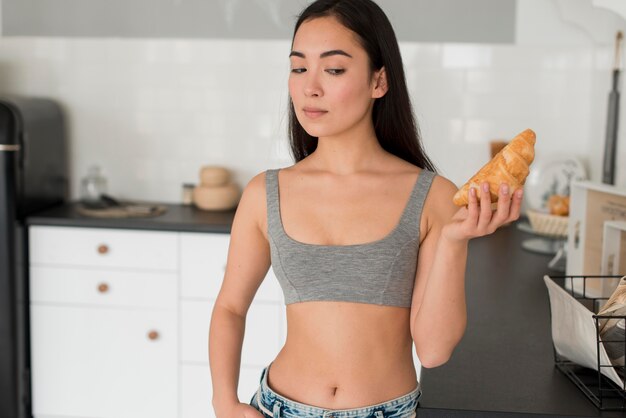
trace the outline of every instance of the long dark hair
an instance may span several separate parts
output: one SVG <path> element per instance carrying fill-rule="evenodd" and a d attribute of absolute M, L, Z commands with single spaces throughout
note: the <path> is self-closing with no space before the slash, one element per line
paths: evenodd
<path fill-rule="evenodd" d="M 400 51 L 394 31 L 386 15 L 378 5 L 370 0 L 317 0 L 304 9 L 298 17 L 293 34 L 294 39 L 298 29 L 305 21 L 322 17 L 334 17 L 347 28 L 355 33 L 369 57 L 371 72 L 385 67 L 389 89 L 383 97 L 375 100 L 372 117 L 376 135 L 383 149 L 419 167 L 435 171 L 435 167 L 425 153 L 422 144 L 418 125 L 415 119 L 407 87 Z M 292 101 L 290 96 L 289 101 L 289 131 L 291 152 L 296 163 L 309 155 L 317 148 L 318 138 L 310 135 L 306 132 L 297 119 Z"/>

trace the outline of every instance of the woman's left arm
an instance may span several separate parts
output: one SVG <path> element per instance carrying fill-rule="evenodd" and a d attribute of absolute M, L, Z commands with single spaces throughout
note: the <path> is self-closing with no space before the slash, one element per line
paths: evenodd
<path fill-rule="evenodd" d="M 467 320 L 465 294 L 465 274 L 469 239 L 491 234 L 501 225 L 518 219 L 522 200 L 522 189 L 517 190 L 512 197 L 507 185 L 501 185 L 496 211 L 492 210 L 489 191 L 484 189 L 485 183 L 481 185 L 480 204 L 474 188 L 470 189 L 469 202 L 468 206 L 459 208 L 452 203 L 452 198 L 457 189 L 451 182 L 438 176 L 432 186 L 434 191 L 430 204 L 427 233 L 420 246 L 411 310 L 411 332 L 415 345 L 416 352 L 422 365 L 427 368 L 436 367 L 447 362 L 456 346 L 460 341 L 465 331 Z"/>

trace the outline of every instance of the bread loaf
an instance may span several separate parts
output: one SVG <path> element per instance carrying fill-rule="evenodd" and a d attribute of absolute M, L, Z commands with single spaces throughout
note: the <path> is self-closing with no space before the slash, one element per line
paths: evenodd
<path fill-rule="evenodd" d="M 550 214 L 554 215 L 563 216 L 569 216 L 569 208 L 570 198 L 569 196 L 554 194 L 549 197 L 547 204 Z"/>
<path fill-rule="evenodd" d="M 500 184 L 504 182 L 508 184 L 510 189 L 510 194 L 522 187 L 529 172 L 529 167 L 534 159 L 534 146 L 536 139 L 535 133 L 531 129 L 527 129 L 518 135 L 486 164 L 466 183 L 459 189 L 453 198 L 453 201 L 456 205 L 463 206 L 468 204 L 469 188 L 476 188 L 478 198 L 480 195 L 480 184 L 487 181 L 489 184 L 491 199 L 491 203 L 497 202 Z M 478 201 L 480 204 L 480 197 Z"/>

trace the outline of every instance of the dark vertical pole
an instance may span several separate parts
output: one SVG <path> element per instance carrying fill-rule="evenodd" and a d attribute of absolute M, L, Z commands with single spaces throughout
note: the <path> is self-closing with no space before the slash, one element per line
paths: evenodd
<path fill-rule="evenodd" d="M 612 76 L 612 89 L 609 96 L 605 143 L 603 163 L 602 178 L 603 183 L 608 184 L 615 184 L 615 162 L 617 150 L 618 123 L 619 119 L 619 102 L 620 98 L 619 87 L 621 67 L 621 43 L 623 35 L 621 31 L 618 31 L 616 36 L 615 55 L 615 61 Z"/>
<path fill-rule="evenodd" d="M 613 74 L 612 89 L 609 95 L 609 101 L 607 119 L 605 145 L 603 167 L 603 183 L 611 185 L 615 183 L 615 163 L 617 148 L 617 144 L 619 113 L 619 103 L 620 97 L 619 88 L 620 70 L 613 70 Z"/>
<path fill-rule="evenodd" d="M 16 261 L 17 256 L 15 244 L 16 240 L 16 189 L 15 184 L 16 162 L 19 146 L 15 145 L 0 144 L 0 417 L 19 417 L 20 402 L 18 394 L 18 387 L 21 383 L 18 366 L 16 315 Z"/>

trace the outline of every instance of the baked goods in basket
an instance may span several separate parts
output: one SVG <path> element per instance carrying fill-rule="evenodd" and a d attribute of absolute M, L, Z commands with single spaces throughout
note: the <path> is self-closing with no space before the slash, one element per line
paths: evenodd
<path fill-rule="evenodd" d="M 453 202 L 460 207 L 468 204 L 469 188 L 476 188 L 478 192 L 482 182 L 487 181 L 490 187 L 491 203 L 497 202 L 500 184 L 504 182 L 509 185 L 511 193 L 522 187 L 529 173 L 529 167 L 534 159 L 534 146 L 536 139 L 535 133 L 530 129 L 526 129 L 514 138 L 486 164 L 465 184 L 460 188 L 453 198 Z"/>
<path fill-rule="evenodd" d="M 570 196 L 554 194 L 548 198 L 547 205 L 549 211 L 551 215 L 565 216 L 569 216 L 569 210 Z"/>

